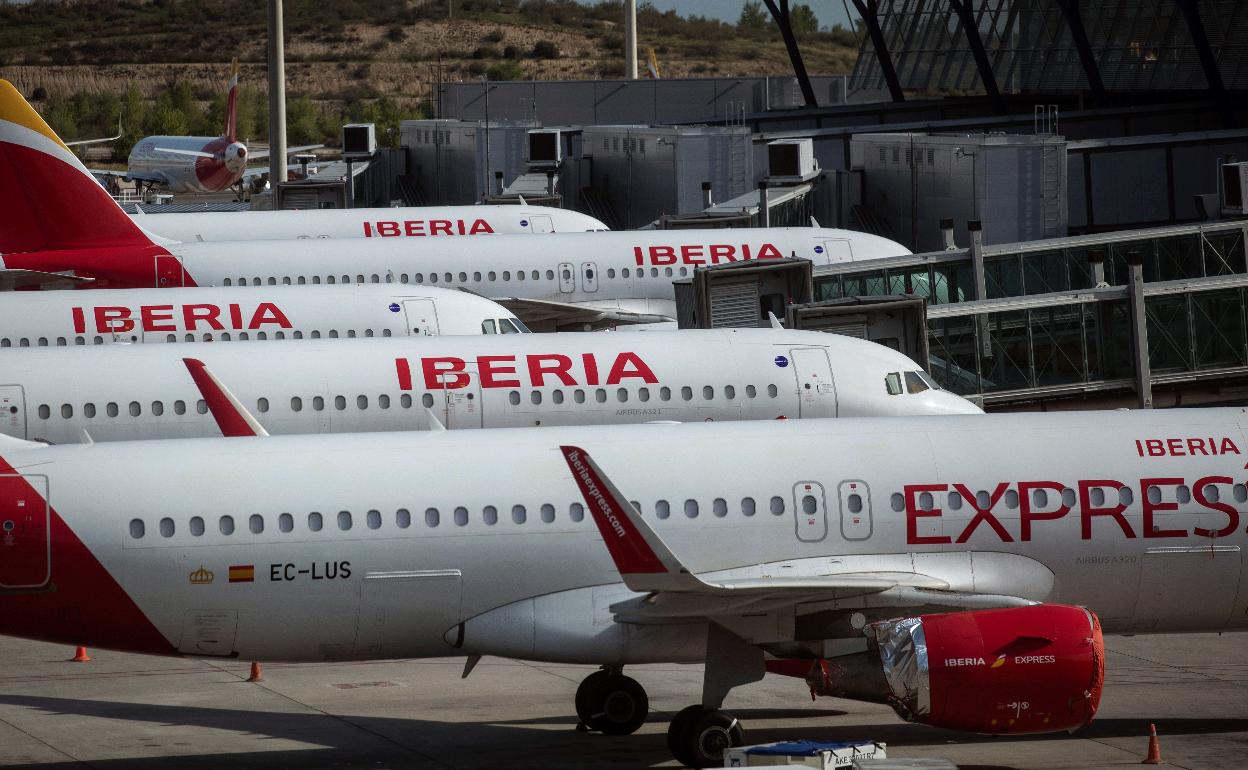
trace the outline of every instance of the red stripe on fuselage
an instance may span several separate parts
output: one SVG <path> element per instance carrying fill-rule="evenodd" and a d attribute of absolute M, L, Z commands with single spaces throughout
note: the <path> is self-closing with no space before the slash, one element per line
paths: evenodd
<path fill-rule="evenodd" d="M 0 592 L 0 634 L 71 645 L 85 645 L 140 653 L 170 655 L 177 654 L 175 647 L 160 633 L 143 612 L 53 508 L 50 512 L 51 580 L 48 589 L 26 592 Z M 18 474 L 8 462 L 0 457 L 0 474 Z M 25 481 L 26 494 L 42 499 Z"/>

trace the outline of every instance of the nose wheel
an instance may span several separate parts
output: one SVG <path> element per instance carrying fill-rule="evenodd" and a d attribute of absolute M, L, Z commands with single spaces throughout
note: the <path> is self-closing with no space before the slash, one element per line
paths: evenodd
<path fill-rule="evenodd" d="M 578 729 L 595 730 L 607 735 L 625 735 L 633 733 L 645 722 L 649 709 L 648 698 L 643 687 L 633 679 L 616 671 L 602 670 L 589 675 L 579 686 L 575 698 L 576 713 L 580 721 Z"/>
<path fill-rule="evenodd" d="M 697 706 L 691 706 L 675 715 L 667 729 L 667 745 L 678 762 L 687 767 L 722 767 L 724 763 L 724 752 L 734 746 L 742 746 L 745 742 L 745 732 L 737 718 L 725 711 Z"/>

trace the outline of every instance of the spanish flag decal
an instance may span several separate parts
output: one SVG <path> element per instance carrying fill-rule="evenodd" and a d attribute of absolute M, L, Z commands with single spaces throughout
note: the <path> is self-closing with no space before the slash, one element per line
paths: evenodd
<path fill-rule="evenodd" d="M 230 583 L 250 582 L 254 582 L 254 565 L 230 565 L 228 573 Z"/>

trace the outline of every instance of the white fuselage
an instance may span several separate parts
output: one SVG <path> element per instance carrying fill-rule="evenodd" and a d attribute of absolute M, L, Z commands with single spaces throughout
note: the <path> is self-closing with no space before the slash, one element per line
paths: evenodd
<path fill-rule="evenodd" d="M 891 349 L 854 338 L 815 332 L 756 329 L 661 332 L 643 335 L 541 334 L 276 343 L 261 345 L 112 345 L 70 350 L 13 350 L 0 355 L 8 373 L 0 386 L 0 400 L 22 405 L 18 412 L 0 416 L 0 433 L 63 444 L 80 441 L 84 428 L 95 441 L 214 436 L 221 434 L 181 359 L 189 356 L 204 362 L 271 434 L 419 430 L 429 427 L 427 408 L 448 428 L 474 428 L 759 419 L 976 413 L 980 410 L 963 398 L 937 389 L 889 394 L 886 378 L 918 371 L 917 363 Z"/>
<path fill-rule="evenodd" d="M 893 419 L 889 418 L 183 440 L 46 447 L 4 445 L 0 455 L 35 493 L 9 494 L 0 517 L 42 516 L 41 498 L 53 500 L 50 563 L 30 540 L 0 567 L 0 586 L 37 588 L 0 594 L 0 633 L 144 651 L 291 661 L 479 654 L 608 664 L 702 659 L 706 624 L 648 625 L 616 622 L 619 602 L 639 597 L 625 589 L 558 447 L 575 444 L 593 457 L 688 569 L 710 580 L 777 575 L 789 578 L 878 571 L 926 574 L 956 592 L 1088 606 L 1110 632 L 1213 631 L 1248 627 L 1248 593 L 1240 589 L 1245 538 L 1243 409 L 1206 409 Z M 753 619 L 762 645 L 855 634 L 845 621 L 849 612 L 899 612 L 868 594 L 849 600 L 777 605 Z"/>
<path fill-rule="evenodd" d="M 140 139 L 134 146 L 128 159 L 128 170 L 136 174 L 155 175 L 164 178 L 163 186 L 173 193 L 212 193 L 227 190 L 239 181 L 245 171 L 247 162 L 247 149 L 244 143 L 226 137 L 186 136 L 151 136 Z"/>
<path fill-rule="evenodd" d="M 405 287 L 382 285 L 340 285 L 295 288 L 275 285 L 261 290 L 233 287 L 186 288 L 173 293 L 160 289 L 126 289 L 71 291 L 11 292 L 0 295 L 0 348 L 94 345 L 116 342 L 187 342 L 449 335 L 467 335 L 524 329 L 510 312 L 490 300 L 464 292 L 428 287 Z"/>
<path fill-rule="evenodd" d="M 691 276 L 695 267 L 791 256 L 811 260 L 816 266 L 892 256 L 907 252 L 900 244 L 870 234 L 822 228 L 773 228 L 769 229 L 694 230 L 563 233 L 540 239 L 502 235 L 487 239 L 458 238 L 331 241 L 327 240 L 176 244 L 167 247 L 196 285 L 253 285 L 355 283 L 395 283 L 463 287 L 491 298 L 519 298 L 626 311 L 675 318 L 673 281 Z"/>
<path fill-rule="evenodd" d="M 157 207 L 132 218 L 144 229 L 161 237 L 184 242 L 219 241 L 364 238 L 408 239 L 433 236 L 603 231 L 609 229 L 602 222 L 579 212 L 552 207 L 508 205 L 474 205 L 466 206 L 330 209 L 307 211 L 268 211 L 161 213 Z"/>

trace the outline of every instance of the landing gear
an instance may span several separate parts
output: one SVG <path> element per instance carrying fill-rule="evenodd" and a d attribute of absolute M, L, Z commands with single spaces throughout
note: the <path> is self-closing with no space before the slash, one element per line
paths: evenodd
<path fill-rule="evenodd" d="M 726 712 L 701 706 L 690 706 L 677 714 L 670 723 L 667 738 L 670 752 L 682 764 L 693 769 L 723 765 L 723 753 L 730 747 L 743 745 L 744 734 L 738 720 Z"/>
<path fill-rule="evenodd" d="M 608 735 L 625 735 L 633 733 L 645 722 L 648 712 L 648 696 L 640 684 L 633 679 L 620 673 L 618 669 L 604 669 L 590 675 L 579 685 L 575 698 L 576 713 L 580 721 L 578 730 L 583 728 L 598 731 Z"/>

